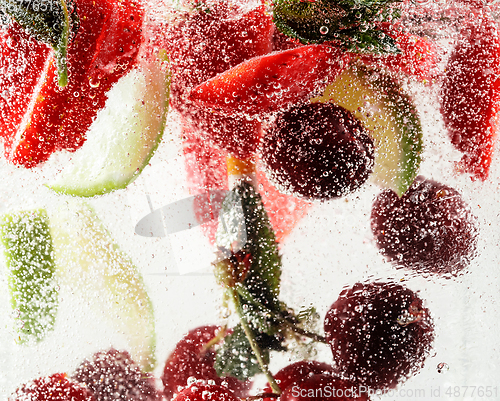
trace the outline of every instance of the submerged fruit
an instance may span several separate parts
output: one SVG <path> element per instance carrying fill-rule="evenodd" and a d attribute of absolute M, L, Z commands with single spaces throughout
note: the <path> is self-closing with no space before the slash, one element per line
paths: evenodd
<path fill-rule="evenodd" d="M 148 163 L 162 138 L 168 105 L 169 77 L 165 67 L 158 62 L 150 62 L 132 70 L 126 76 L 122 77 L 108 93 L 107 106 L 98 113 L 87 134 L 88 139 L 56 178 L 55 182 L 48 184 L 50 188 L 57 192 L 72 195 L 90 197 L 107 193 L 124 188 L 136 178 Z"/>
<path fill-rule="evenodd" d="M 210 380 L 219 385 L 226 383 L 229 389 L 233 391 L 238 395 L 245 396 L 249 387 L 249 383 L 245 383 L 232 377 L 219 377 L 214 367 L 215 359 L 215 353 L 212 347 L 206 347 L 210 342 L 215 339 L 219 333 L 220 328 L 216 326 L 203 326 L 192 330 L 180 341 L 177 344 L 175 349 L 169 356 L 166 361 L 161 379 L 164 385 L 164 394 L 169 400 L 175 394 L 179 393 L 179 389 L 187 386 L 190 378 L 205 380 Z"/>
<path fill-rule="evenodd" d="M 397 266 L 409 268 L 420 272 L 456 275 L 468 265 L 475 254 L 478 230 L 477 221 L 470 208 L 463 200 L 459 192 L 452 188 L 432 180 L 419 176 L 405 194 L 400 199 L 394 191 L 387 190 L 378 195 L 372 207 L 371 226 L 377 245 L 381 253 Z"/>
<path fill-rule="evenodd" d="M 97 401 L 92 394 L 87 388 L 72 380 L 68 379 L 66 374 L 58 373 L 50 376 L 37 379 L 30 382 L 17 389 L 9 398 L 9 401 Z"/>
<path fill-rule="evenodd" d="M 374 390 L 394 388 L 403 379 L 415 374 L 421 367 L 430 350 L 434 337 L 433 324 L 428 311 L 423 305 L 423 301 L 413 291 L 398 284 L 374 282 L 375 283 L 359 283 L 343 291 L 327 313 L 325 319 L 325 335 L 331 347 L 337 371 L 341 376 L 362 386 L 366 386 Z"/>
<path fill-rule="evenodd" d="M 381 186 L 394 190 L 398 195 L 402 195 L 412 183 L 418 172 L 421 160 L 422 144 L 422 129 L 419 117 L 411 99 L 405 95 L 397 81 L 380 71 L 369 70 L 361 66 L 352 67 L 345 70 L 327 87 L 322 96 L 312 99 L 313 102 L 331 102 L 345 108 L 358 118 L 369 131 L 375 145 L 375 159 L 371 179 Z"/>
<path fill-rule="evenodd" d="M 22 343 L 34 340 L 41 341 L 54 326 L 58 307 L 58 286 L 55 275 L 56 269 L 53 257 L 53 242 L 49 227 L 49 220 L 45 209 L 23 211 L 5 215 L 0 220 L 0 238 L 2 242 L 8 270 L 7 277 L 18 335 L 17 340 Z"/>
<path fill-rule="evenodd" d="M 443 118 L 453 145 L 464 154 L 458 167 L 460 171 L 470 174 L 473 178 L 485 180 L 488 176 L 493 153 L 494 141 L 498 127 L 498 118 L 497 114 L 500 109 L 500 81 L 498 77 L 500 73 L 500 37 L 496 22 L 484 13 L 478 16 L 464 26 L 460 34 L 458 42 L 451 55 L 446 68 L 446 73 L 441 93 L 442 97 L 441 110 Z"/>
<path fill-rule="evenodd" d="M 201 381 L 194 381 L 191 385 L 179 392 L 173 400 L 178 401 L 238 401 L 241 399 L 237 397 L 226 387 Z"/>
<path fill-rule="evenodd" d="M 374 150 L 372 141 L 363 125 L 349 111 L 330 103 L 313 103 L 297 106 L 279 115 L 271 129 L 266 133 L 262 146 L 262 159 L 271 182 L 286 193 L 292 193 L 305 198 L 326 200 L 346 195 L 361 187 L 373 169 Z"/>
<path fill-rule="evenodd" d="M 166 47 L 173 71 L 171 107 L 181 114 L 184 128 L 194 133 L 212 145 L 241 158 L 246 158 L 254 153 L 258 145 L 261 130 L 259 121 L 232 116 L 227 116 L 197 107 L 189 99 L 190 90 L 203 82 L 250 58 L 267 53 L 271 50 L 273 26 L 271 19 L 266 13 L 263 5 L 246 10 L 242 3 L 238 5 L 228 0 L 212 1 L 203 0 L 190 5 L 193 9 L 188 12 L 177 15 L 174 21 L 166 27 Z"/>
<path fill-rule="evenodd" d="M 10 51 L 0 53 L 1 57 L 7 57 L 0 63 L 10 65 L 9 69 L 26 71 L 29 85 L 20 85 L 9 77 L 0 80 L 1 91 L 11 92 L 15 95 L 0 98 L 0 107 L 3 119 L 12 120 L 15 124 L 7 124 L 8 130 L 0 132 L 0 136 L 5 137 L 5 154 L 7 159 L 15 164 L 30 168 L 47 160 L 54 151 L 64 149 L 75 151 L 84 143 L 87 130 L 99 110 L 103 108 L 110 88 L 127 72 L 134 66 L 142 39 L 142 25 L 144 11 L 142 5 L 134 0 L 127 0 L 122 2 L 104 1 L 77 0 L 75 6 L 79 25 L 68 46 L 67 59 L 69 78 L 67 86 L 60 88 L 58 82 L 58 74 L 55 57 L 41 45 L 28 46 L 15 24 L 0 36 L 3 45 L 10 45 Z M 31 59 L 33 64 L 26 65 Z M 37 55 L 29 55 L 32 51 Z"/>
<path fill-rule="evenodd" d="M 72 376 L 74 380 L 82 384 L 92 392 L 96 401 L 108 401 L 112 400 L 135 401 L 152 401 L 160 399 L 154 383 L 154 378 L 142 372 L 138 365 L 133 361 L 129 353 L 125 351 L 119 351 L 115 349 L 111 349 L 106 351 L 102 351 L 95 354 L 89 359 L 83 361 Z"/>
<path fill-rule="evenodd" d="M 98 303 L 99 313 L 104 312 L 117 330 L 124 335 L 133 358 L 144 370 L 149 371 L 155 367 L 155 322 L 152 303 L 140 272 L 127 255 L 121 251 L 91 207 L 85 203 L 72 199 L 68 200 L 50 215 L 51 232 L 54 243 L 55 258 L 60 274 L 61 283 L 77 293 L 81 293 Z"/>

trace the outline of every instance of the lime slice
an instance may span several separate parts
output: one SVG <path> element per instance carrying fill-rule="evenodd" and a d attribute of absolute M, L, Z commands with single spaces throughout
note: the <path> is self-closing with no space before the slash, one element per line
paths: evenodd
<path fill-rule="evenodd" d="M 404 94 L 401 87 L 393 78 L 379 71 L 370 71 L 364 68 L 352 67 L 347 69 L 332 83 L 325 90 L 322 96 L 312 99 L 313 102 L 332 102 L 352 112 L 365 126 L 369 130 L 375 145 L 375 159 L 374 170 L 371 177 L 375 182 L 383 187 L 393 189 L 400 197 L 413 182 L 418 172 L 421 159 L 422 145 L 422 128 L 416 109 L 409 96 Z"/>
<path fill-rule="evenodd" d="M 148 163 L 161 140 L 165 125 L 168 104 L 170 76 L 160 62 L 142 66 L 132 70 L 117 82 L 109 92 L 105 108 L 99 112 L 87 135 L 87 140 L 52 183 L 47 186 L 57 192 L 76 196 L 91 197 L 124 188 L 136 178 Z"/>
<path fill-rule="evenodd" d="M 89 205 L 75 198 L 69 200 L 49 217 L 54 246 L 55 260 L 60 273 L 61 284 L 73 287 L 87 298 L 94 297 L 98 299 L 95 306 L 103 310 L 116 330 L 124 334 L 132 357 L 144 370 L 151 371 L 155 366 L 155 323 L 152 303 L 148 295 L 142 276 L 129 257 L 122 252 L 110 236 L 93 210 Z"/>
<path fill-rule="evenodd" d="M 58 305 L 58 289 L 55 274 L 55 265 L 53 259 L 53 245 L 48 223 L 48 217 L 45 210 L 24 211 L 5 215 L 0 219 L 0 235 L 6 257 L 8 284 L 11 296 L 11 303 L 18 333 L 18 342 L 23 343 L 42 340 L 49 331 L 53 329 Z"/>

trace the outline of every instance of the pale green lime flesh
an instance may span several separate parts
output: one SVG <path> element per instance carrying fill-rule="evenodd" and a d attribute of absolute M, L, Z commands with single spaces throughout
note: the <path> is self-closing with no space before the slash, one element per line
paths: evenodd
<path fill-rule="evenodd" d="M 170 77 L 165 68 L 158 62 L 132 70 L 117 83 L 109 92 L 105 108 L 99 112 L 88 133 L 86 142 L 74 155 L 69 164 L 65 166 L 54 182 L 47 186 L 57 192 L 76 196 L 91 197 L 124 188 L 134 180 L 148 163 L 161 140 L 165 125 L 169 94 Z"/>
<path fill-rule="evenodd" d="M 312 102 L 332 102 L 352 112 L 363 124 L 369 130 L 375 146 L 375 159 L 374 168 L 371 179 L 382 187 L 392 189 L 400 196 L 404 193 L 413 182 L 418 172 L 421 159 L 422 145 L 422 129 L 416 109 L 409 97 L 404 94 L 399 84 L 390 77 L 380 72 L 371 72 L 363 68 L 355 68 L 351 67 L 342 72 L 333 83 L 327 87 L 322 96 L 312 99 Z"/>
<path fill-rule="evenodd" d="M 109 234 L 92 208 L 83 202 L 76 198 L 70 199 L 50 214 L 50 227 L 53 239 L 55 259 L 59 274 L 61 284 L 70 286 L 88 297 L 97 297 L 109 321 L 116 330 L 125 336 L 132 358 L 147 371 L 153 370 L 155 363 L 155 321 L 152 304 L 140 272 L 127 255 L 121 251 Z"/>
<path fill-rule="evenodd" d="M 16 339 L 18 343 L 25 343 L 42 340 L 53 328 L 58 307 L 58 288 L 56 280 L 52 240 L 50 233 L 47 212 L 43 209 L 23 211 L 5 215 L 0 219 L 0 235 L 4 250 L 7 268 L 8 285 L 11 297 L 12 308 L 18 335 Z"/>

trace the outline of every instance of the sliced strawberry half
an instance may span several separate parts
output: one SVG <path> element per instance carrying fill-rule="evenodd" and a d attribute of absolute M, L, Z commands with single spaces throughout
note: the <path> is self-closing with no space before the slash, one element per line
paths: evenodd
<path fill-rule="evenodd" d="M 337 49 L 328 45 L 308 45 L 277 52 L 250 59 L 198 85 L 190 94 L 190 99 L 207 107 L 231 113 L 238 112 L 253 115 L 260 115 L 277 111 L 292 104 L 309 99 L 315 91 L 322 89 L 337 76 L 339 72 L 343 69 L 348 56 Z"/>
<path fill-rule="evenodd" d="M 464 154 L 458 167 L 461 172 L 471 174 L 472 178 L 484 180 L 488 177 L 492 156 L 494 139 L 498 125 L 496 115 L 500 108 L 500 38 L 496 23 L 486 14 L 477 16 L 473 21 L 466 23 L 461 32 L 457 43 L 450 57 L 447 67 L 441 94 L 441 110 L 449 135 L 454 146 Z"/>
<path fill-rule="evenodd" d="M 78 0 L 76 5 L 79 21 L 79 28 L 69 46 L 67 59 L 69 76 L 69 81 L 66 87 L 60 88 L 57 82 L 57 66 L 52 54 L 36 43 L 33 48 L 19 43 L 1 62 L 11 64 L 16 63 L 13 68 L 27 68 L 31 81 L 25 88 L 14 81 L 9 88 L 19 100 L 19 106 L 4 115 L 4 121 L 10 121 L 10 130 L 5 133 L 6 157 L 15 164 L 30 168 L 47 160 L 54 151 L 64 149 L 73 151 L 79 148 L 85 140 L 85 134 L 98 111 L 104 107 L 107 92 L 115 82 L 133 66 L 141 41 L 141 25 L 143 10 L 134 0 L 112 3 L 106 1 Z M 22 63 L 30 52 L 35 54 L 36 63 L 25 67 Z M 10 40 L 9 31 L 1 37 L 6 41 Z"/>
<path fill-rule="evenodd" d="M 171 107 L 181 113 L 185 129 L 195 133 L 213 145 L 240 158 L 247 158 L 256 151 L 260 134 L 260 123 L 236 116 L 226 116 L 203 109 L 191 102 L 188 96 L 193 88 L 208 79 L 250 58 L 268 53 L 272 46 L 273 24 L 270 16 L 265 13 L 264 5 L 245 12 L 226 1 L 218 1 L 211 4 L 202 2 L 198 9 L 180 17 L 178 22 L 166 28 L 167 49 L 172 65 L 173 75 L 171 87 Z"/>
<path fill-rule="evenodd" d="M 0 135 L 4 138 L 6 145 L 10 146 L 18 126 L 20 125 L 26 108 L 34 94 L 37 85 L 48 66 L 48 59 L 50 52 L 49 46 L 37 42 L 32 38 L 16 23 L 0 31 L 0 112 Z"/>

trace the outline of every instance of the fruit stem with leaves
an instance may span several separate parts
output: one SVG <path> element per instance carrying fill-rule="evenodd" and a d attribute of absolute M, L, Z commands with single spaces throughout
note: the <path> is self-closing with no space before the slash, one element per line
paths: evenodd
<path fill-rule="evenodd" d="M 268 365 L 264 360 L 261 351 L 260 347 L 258 345 L 253 332 L 249 325 L 242 307 L 237 291 L 233 287 L 228 287 L 227 292 L 229 296 L 233 302 L 241 324 L 247 338 L 260 366 L 262 371 L 266 377 L 273 392 L 277 394 L 281 394 L 281 390 L 278 385 L 273 376 L 269 370 Z"/>

